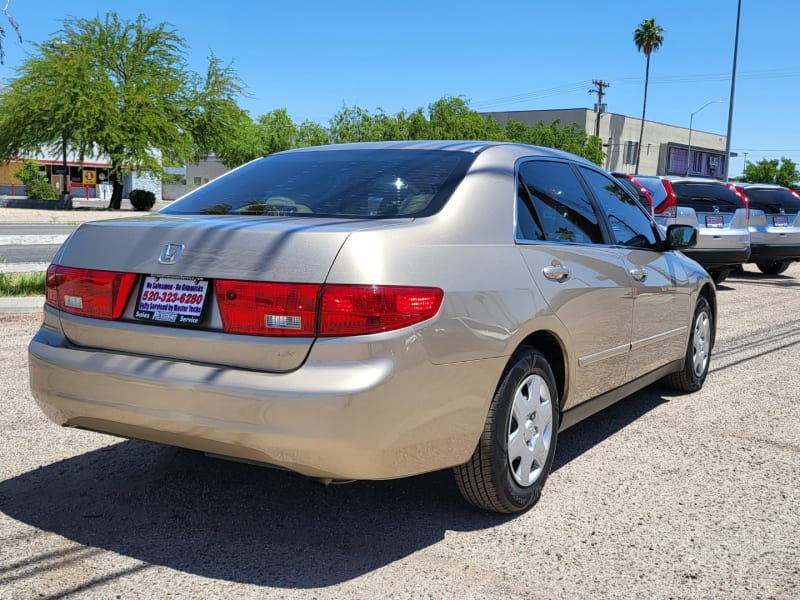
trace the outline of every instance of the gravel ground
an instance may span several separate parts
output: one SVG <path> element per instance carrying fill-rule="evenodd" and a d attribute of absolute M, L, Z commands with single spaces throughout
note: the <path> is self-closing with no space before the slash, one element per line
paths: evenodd
<path fill-rule="evenodd" d="M 54 426 L 37 409 L 28 391 L 26 345 L 39 323 L 38 315 L 0 315 L 0 355 L 0 598 L 395 598 L 800 598 L 800 403 L 800 265 L 796 264 L 780 277 L 760 277 L 751 269 L 719 286 L 720 328 L 711 373 L 701 393 L 676 396 L 655 385 L 560 435 L 555 468 L 539 504 L 526 514 L 508 518 L 476 512 L 461 501 L 449 471 L 390 482 L 369 482 L 323 487 L 293 474 L 207 458 L 197 453 Z"/>

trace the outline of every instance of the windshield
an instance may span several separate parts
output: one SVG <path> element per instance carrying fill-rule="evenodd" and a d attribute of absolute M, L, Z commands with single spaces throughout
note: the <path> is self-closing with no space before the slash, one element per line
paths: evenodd
<path fill-rule="evenodd" d="M 312 217 L 381 218 L 426 216 L 439 211 L 474 159 L 474 154 L 455 151 L 403 149 L 332 150 L 321 151 L 312 150 L 271 155 L 247 164 L 186 195 L 160 212 L 168 214 L 225 214 Z"/>

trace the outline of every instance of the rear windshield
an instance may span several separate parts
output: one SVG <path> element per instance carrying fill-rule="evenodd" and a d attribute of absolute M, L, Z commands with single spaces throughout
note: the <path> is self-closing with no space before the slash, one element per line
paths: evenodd
<path fill-rule="evenodd" d="M 659 177 L 636 176 L 636 180 L 650 192 L 654 208 L 658 206 L 666 199 L 667 195 L 666 191 Z"/>
<path fill-rule="evenodd" d="M 778 214 L 782 212 L 786 214 L 797 214 L 800 210 L 800 199 L 788 190 L 784 189 L 746 188 L 745 192 L 750 204 L 751 208 L 763 211 L 768 214 Z"/>
<path fill-rule="evenodd" d="M 427 216 L 439 211 L 476 156 L 472 153 L 453 151 L 405 149 L 377 149 L 335 150 L 305 151 L 271 155 L 247 164 L 186 195 L 160 212 L 168 214 L 226 214 L 312 217 L 379 218 Z"/>
<path fill-rule="evenodd" d="M 735 192 L 723 184 L 717 183 L 693 182 L 672 182 L 672 186 L 677 198 L 678 206 L 691 208 L 700 213 L 707 212 L 733 213 L 740 208 L 744 208 L 744 203 Z"/>

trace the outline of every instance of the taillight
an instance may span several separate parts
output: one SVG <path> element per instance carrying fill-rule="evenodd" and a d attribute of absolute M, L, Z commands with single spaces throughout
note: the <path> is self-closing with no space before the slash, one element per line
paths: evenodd
<path fill-rule="evenodd" d="M 665 199 L 656 207 L 654 209 L 654 213 L 663 215 L 665 217 L 672 218 L 677 216 L 677 197 L 672 186 L 670 181 L 666 180 L 661 180 L 667 195 Z"/>
<path fill-rule="evenodd" d="M 231 333 L 282 336 L 337 336 L 358 335 L 388 331 L 410 326 L 433 317 L 441 306 L 443 291 L 437 288 L 397 286 L 349 285 L 326 285 L 217 280 L 215 291 L 224 330 Z"/>
<path fill-rule="evenodd" d="M 63 311 L 83 316 L 112 320 L 120 318 L 122 314 L 136 280 L 137 274 L 105 271 L 50 265 L 46 277 L 46 303 Z"/>
<path fill-rule="evenodd" d="M 726 186 L 736 194 L 743 203 L 745 207 L 747 221 L 749 222 L 749 200 L 746 195 L 744 188 L 730 183 L 726 183 Z"/>
<path fill-rule="evenodd" d="M 354 285 L 324 285 L 321 302 L 319 336 L 355 335 L 387 331 L 406 327 L 431 318 L 438 312 L 443 298 L 443 290 L 435 288 L 384 286 Z"/>
<path fill-rule="evenodd" d="M 320 286 L 315 284 L 303 284 L 254 282 L 231 280 L 217 280 L 215 290 L 224 330 L 233 333 L 286 336 L 314 336 L 316 329 L 316 311 Z"/>
<path fill-rule="evenodd" d="M 649 190 L 636 179 L 631 175 L 627 175 L 628 179 L 638 188 L 640 192 L 644 195 L 648 202 L 650 214 L 653 215 L 654 211 L 652 196 Z"/>

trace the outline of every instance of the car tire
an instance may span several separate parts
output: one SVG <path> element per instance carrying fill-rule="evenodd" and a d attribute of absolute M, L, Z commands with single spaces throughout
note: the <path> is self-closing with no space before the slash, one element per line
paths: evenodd
<path fill-rule="evenodd" d="M 755 264 L 763 274 L 774 275 L 780 274 L 787 270 L 791 263 L 791 261 L 770 261 L 768 262 L 759 262 Z"/>
<path fill-rule="evenodd" d="M 684 360 L 682 369 L 665 377 L 663 382 L 669 387 L 684 392 L 694 392 L 700 389 L 703 385 L 709 369 L 710 358 L 715 336 L 713 314 L 708 300 L 700 295 L 696 305 L 692 321 L 691 332 Z"/>
<path fill-rule="evenodd" d="M 501 513 L 516 513 L 529 509 L 538 501 L 554 460 L 559 420 L 559 400 L 555 378 L 546 358 L 538 351 L 529 347 L 522 347 L 513 355 L 506 368 L 490 405 L 483 432 L 471 459 L 466 464 L 455 467 L 454 472 L 459 490 L 467 501 L 478 508 Z"/>
<path fill-rule="evenodd" d="M 719 284 L 726 280 L 730 273 L 730 269 L 717 269 L 709 271 L 709 272 L 715 284 Z"/>

